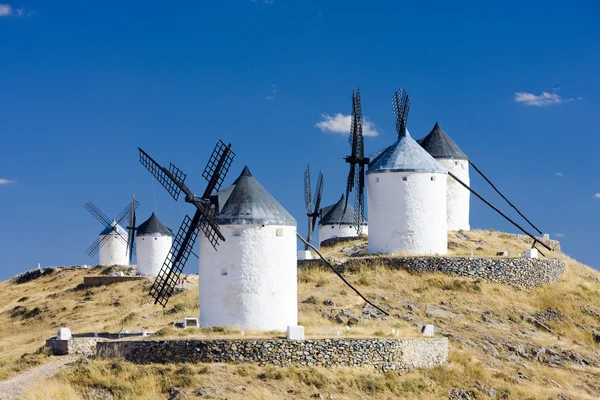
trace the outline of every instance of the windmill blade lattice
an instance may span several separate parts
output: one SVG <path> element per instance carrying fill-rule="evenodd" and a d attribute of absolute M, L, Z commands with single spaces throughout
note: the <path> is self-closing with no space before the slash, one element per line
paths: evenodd
<path fill-rule="evenodd" d="M 396 127 L 397 134 L 399 138 L 405 135 L 406 132 L 408 115 L 410 107 L 410 101 L 408 95 L 404 89 L 399 89 L 394 95 L 392 99 L 392 105 L 393 105 Z"/>
<path fill-rule="evenodd" d="M 313 212 L 312 228 L 313 232 L 317 221 L 319 213 L 323 190 L 324 184 L 324 179 L 323 175 L 321 171 L 319 171 L 315 193 L 315 196 Z"/>
<path fill-rule="evenodd" d="M 364 201 L 365 165 L 369 164 L 369 159 L 364 156 L 363 115 L 359 88 L 352 94 L 352 107 L 351 126 L 349 142 L 351 146 L 351 155 L 344 159 L 350 164 L 350 168 L 347 180 L 345 201 L 343 213 L 344 217 L 347 211 L 350 194 L 353 190 L 355 191 L 354 210 L 353 220 L 358 236 L 362 235 L 362 228 L 364 221 Z"/>
<path fill-rule="evenodd" d="M 193 226 L 193 221 L 190 217 L 186 215 L 174 240 L 173 245 L 169 252 L 161 269 L 150 290 L 150 295 L 155 298 L 155 304 L 158 303 L 165 307 L 169 299 L 173 294 L 178 281 L 185 265 L 191 253 L 198 234 L 196 229 Z"/>
<path fill-rule="evenodd" d="M 168 170 L 161 166 L 145 152 L 140 148 L 138 148 L 140 153 L 139 155 L 141 164 L 148 169 L 151 173 L 175 200 L 177 201 L 182 190 L 181 185 L 183 186 L 187 175 L 177 168 L 174 164 L 170 163 L 170 166 Z"/>
<path fill-rule="evenodd" d="M 219 140 L 217 143 L 202 175 L 209 182 L 201 198 L 196 196 L 184 183 L 186 175 L 171 163 L 169 169 L 164 168 L 139 147 L 140 161 L 167 190 L 176 201 L 181 193 L 185 193 L 185 202 L 193 204 L 197 209 L 192 219 L 186 216 L 174 240 L 173 245 L 150 291 L 150 295 L 155 299 L 155 304 L 159 303 L 164 307 L 173 293 L 180 275 L 191 253 L 200 229 L 216 251 L 220 240 L 225 240 L 219 228 L 216 218 L 214 207 L 210 200 L 213 190 L 219 190 L 236 154 L 231 151 L 231 146 Z"/>
<path fill-rule="evenodd" d="M 111 222 L 109 218 L 97 207 L 90 201 L 88 201 L 84 206 L 84 208 L 90 212 L 104 227 L 106 227 L 110 226 Z"/>
<path fill-rule="evenodd" d="M 136 251 L 135 234 L 136 236 L 136 209 L 139 204 L 136 200 L 133 195 L 129 209 L 129 224 L 127 228 L 129 234 L 128 238 L 129 240 L 128 244 L 129 256 L 129 260 L 131 264 L 133 256 Z"/>

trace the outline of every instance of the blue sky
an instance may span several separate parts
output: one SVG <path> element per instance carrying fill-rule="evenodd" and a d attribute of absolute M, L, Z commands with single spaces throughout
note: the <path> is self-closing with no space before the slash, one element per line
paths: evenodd
<path fill-rule="evenodd" d="M 217 139 L 232 143 L 237 156 L 227 183 L 234 179 L 247 163 L 256 178 L 298 219 L 300 232 L 305 234 L 302 177 L 306 163 L 325 174 L 325 204 L 336 201 L 343 191 L 348 167 L 342 160 L 348 152 L 347 134 L 318 129 L 318 122 L 331 122 L 321 127 L 340 130 L 336 114 L 349 114 L 352 89 L 360 85 L 364 112 L 374 136 L 366 138 L 367 154 L 391 144 L 395 137 L 391 95 L 402 86 L 412 97 L 408 128 L 416 139 L 427 134 L 436 121 L 489 177 L 544 231 L 560 239 L 567 254 L 594 267 L 600 267 L 597 248 L 600 243 L 600 139 L 598 133 L 600 111 L 600 5 L 595 1 L 490 1 L 368 2 L 348 1 L 224 0 L 216 2 L 116 2 L 0 0 L 0 280 L 41 265 L 95 264 L 84 252 L 102 228 L 82 207 L 90 199 L 109 216 L 119 213 L 134 193 L 140 202 L 139 221 L 155 210 L 164 223 L 176 230 L 190 205 L 173 201 L 138 162 L 138 145 L 162 163 L 172 161 L 188 174 L 188 184 L 199 193 L 205 187 L 200 175 Z M 512 231 L 516 230 L 473 197 L 471 227 Z M 509 213 L 507 207 L 472 173 L 472 186 Z M 197 271 L 195 260 L 185 271 Z"/>

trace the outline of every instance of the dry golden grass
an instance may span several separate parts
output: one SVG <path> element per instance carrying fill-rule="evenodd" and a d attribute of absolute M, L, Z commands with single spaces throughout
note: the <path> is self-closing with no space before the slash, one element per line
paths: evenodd
<path fill-rule="evenodd" d="M 343 310 L 362 318 L 363 301 L 331 272 L 321 268 L 300 269 L 298 273 L 299 323 L 305 326 L 308 337 L 331 337 L 336 335 L 356 337 L 391 336 L 392 329 L 407 337 L 419 335 L 412 322 L 432 323 L 440 330 L 451 335 L 450 363 L 443 367 L 401 375 L 394 373 L 380 374 L 368 369 L 278 368 L 249 365 L 152 365 L 140 366 L 121 361 L 94 360 L 66 370 L 49 382 L 30 389 L 25 398 L 77 398 L 90 395 L 93 390 L 107 390 L 118 398 L 165 398 L 170 387 L 181 387 L 193 399 L 195 389 L 207 387 L 221 391 L 214 398 L 247 399 L 306 398 L 317 392 L 338 399 L 419 399 L 446 398 L 453 387 L 463 387 L 477 394 L 478 398 L 488 398 L 476 388 L 476 380 L 495 389 L 499 398 L 554 399 L 560 393 L 583 399 L 599 398 L 600 394 L 588 392 L 600 379 L 600 369 L 566 364 L 558 368 L 520 358 L 497 345 L 498 355 L 494 355 L 480 345 L 488 340 L 569 350 L 586 357 L 600 357 L 600 345 L 593 341 L 592 330 L 600 331 L 600 320 L 583 312 L 583 307 L 600 307 L 600 273 L 561 254 L 552 254 L 567 261 L 568 267 L 564 277 L 555 284 L 532 290 L 514 288 L 466 278 L 449 277 L 440 274 L 414 275 L 380 266 L 358 267 L 346 273 L 347 279 L 373 302 L 389 309 L 391 316 L 384 320 L 363 319 L 349 330 L 327 317 Z M 218 338 L 240 337 L 240 331 L 223 329 L 183 330 L 168 326 L 169 322 L 198 314 L 197 287 L 173 296 L 166 309 L 153 305 L 147 295 L 150 281 L 139 281 L 87 289 L 78 288 L 84 275 L 98 273 L 99 270 L 60 271 L 22 285 L 0 282 L 0 338 L 0 374 L 13 374 L 14 359 L 38 349 L 46 338 L 53 336 L 57 326 L 69 326 L 75 333 L 101 331 L 137 330 L 160 331 L 161 337 Z M 511 255 L 521 253 L 529 245 L 494 232 L 470 231 L 468 241 L 449 234 L 464 254 L 484 255 L 507 249 Z M 549 333 L 528 322 L 527 318 L 549 309 L 562 313 L 561 319 L 543 321 L 555 334 Z M 38 318 L 10 317 L 16 306 L 44 310 Z M 427 305 L 442 308 L 451 314 L 445 318 L 428 318 L 426 311 Z M 359 241 L 339 245 L 326 251 L 326 255 L 340 258 L 347 246 L 360 245 Z M 261 333 L 246 331 L 244 337 L 282 337 L 282 332 Z M 489 313 L 497 323 L 482 322 L 483 313 Z M 333 300 L 335 307 L 323 305 L 324 300 Z M 415 309 L 410 311 L 404 306 L 407 301 Z M 529 378 L 519 378 L 518 371 Z"/>

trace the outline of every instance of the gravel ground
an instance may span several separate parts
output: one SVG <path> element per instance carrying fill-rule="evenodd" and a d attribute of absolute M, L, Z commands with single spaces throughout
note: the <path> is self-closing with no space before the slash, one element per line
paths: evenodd
<path fill-rule="evenodd" d="M 51 357 L 48 362 L 30 369 L 22 372 L 6 380 L 0 382 L 0 400 L 11 400 L 20 394 L 25 389 L 31 385 L 52 377 L 68 364 L 77 360 L 81 356 L 65 356 Z"/>

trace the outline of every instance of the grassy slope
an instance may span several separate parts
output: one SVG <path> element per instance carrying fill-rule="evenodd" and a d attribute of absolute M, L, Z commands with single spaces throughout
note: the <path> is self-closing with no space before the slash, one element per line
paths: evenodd
<path fill-rule="evenodd" d="M 25 398 L 76 398 L 75 392 L 101 395 L 106 389 L 121 398 L 163 398 L 170 387 L 183 387 L 187 399 L 203 393 L 218 398 L 306 398 L 315 393 L 332 394 L 335 399 L 376 398 L 446 398 L 452 388 L 464 388 L 485 399 L 485 388 L 495 388 L 499 397 L 550 399 L 564 393 L 574 398 L 599 398 L 600 391 L 600 345 L 594 342 L 593 332 L 600 332 L 600 273 L 559 254 L 569 264 L 566 274 L 558 283 L 533 290 L 517 289 L 470 279 L 448 277 L 437 274 L 416 276 L 379 267 L 363 268 L 348 274 L 348 279 L 373 301 L 388 308 L 392 316 L 384 320 L 374 320 L 362 315 L 363 302 L 330 272 L 319 269 L 300 270 L 299 275 L 300 323 L 305 325 L 309 337 L 335 336 L 336 331 L 352 336 L 391 336 L 392 327 L 406 337 L 418 335 L 415 323 L 432 323 L 451 338 L 450 365 L 427 371 L 416 371 L 406 375 L 381 374 L 368 370 L 274 368 L 243 365 L 137 366 L 124 362 L 96 360 L 69 369 L 50 382 L 31 388 Z M 238 332 L 186 332 L 166 327 L 168 322 L 197 314 L 197 289 L 187 290 L 173 297 L 166 311 L 153 305 L 147 295 L 149 281 L 140 281 L 90 289 L 77 288 L 85 274 L 99 273 L 100 269 L 63 271 L 20 285 L 9 282 L 0 283 L 0 338 L 0 378 L 43 359 L 43 354 L 29 355 L 14 362 L 23 352 L 34 353 L 58 326 L 68 326 L 75 332 L 116 331 L 123 329 L 161 330 L 166 336 L 237 337 Z M 488 255 L 506 249 L 512 254 L 522 253 L 527 244 L 489 232 L 469 232 L 467 238 L 451 234 L 450 240 L 458 244 L 452 251 L 456 254 Z M 348 331 L 332 319 L 342 310 L 358 317 L 362 322 Z M 329 250 L 328 255 L 341 259 L 357 243 L 348 243 Z M 536 357 L 531 354 L 540 348 L 550 348 L 552 352 Z M 26 314 L 14 315 L 17 310 L 19 306 L 27 308 Z M 335 301 L 334 307 L 322 305 L 327 298 Z M 36 308 L 44 312 L 36 316 L 30 312 Z M 245 336 L 258 336 L 247 331 Z"/>

